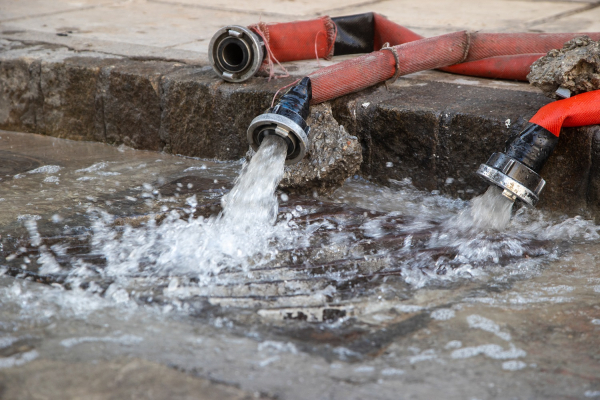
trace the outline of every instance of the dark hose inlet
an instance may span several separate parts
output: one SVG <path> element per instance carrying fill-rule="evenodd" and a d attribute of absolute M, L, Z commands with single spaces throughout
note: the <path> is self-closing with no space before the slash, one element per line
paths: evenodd
<path fill-rule="evenodd" d="M 266 113 L 254 118 L 247 130 L 247 138 L 252 148 L 257 151 L 265 136 L 270 135 L 275 135 L 283 138 L 286 142 L 288 146 L 286 164 L 293 164 L 298 162 L 303 159 L 306 154 L 309 143 L 308 136 L 311 128 L 307 125 L 306 120 L 310 113 L 310 102 L 312 98 L 312 88 L 310 78 L 306 77 L 288 91 L 273 108 L 269 109 Z"/>
<path fill-rule="evenodd" d="M 248 28 L 235 25 L 224 27 L 218 30 L 212 38 L 209 44 L 209 60 L 214 70 L 222 79 L 232 82 L 241 82 L 253 77 L 260 67 L 265 57 L 265 47 L 262 39 Z"/>
<path fill-rule="evenodd" d="M 555 148 L 558 141 L 558 137 L 539 125 L 529 124 L 516 139 L 510 143 L 505 153 L 494 153 L 485 164 L 481 165 L 477 172 L 482 178 L 503 189 L 503 195 L 513 201 L 518 199 L 531 206 L 535 206 L 539 199 L 539 195 L 545 184 L 539 173 L 545 163 Z"/>

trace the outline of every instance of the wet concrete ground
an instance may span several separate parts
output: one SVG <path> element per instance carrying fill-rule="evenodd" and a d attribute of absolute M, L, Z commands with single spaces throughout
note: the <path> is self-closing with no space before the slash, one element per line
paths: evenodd
<path fill-rule="evenodd" d="M 167 211 L 206 216 L 220 211 L 219 198 L 228 191 L 241 166 L 240 162 L 220 163 L 92 143 L 79 142 L 0 131 L 0 203 L 1 265 L 5 273 L 0 279 L 0 395 L 1 399 L 70 398 L 138 398 L 417 399 L 481 399 L 600 398 L 600 284 L 598 226 L 580 219 L 557 216 L 533 210 L 520 210 L 505 233 L 448 231 L 447 221 L 465 209 L 468 203 L 416 190 L 402 182 L 389 189 L 356 178 L 330 196 L 316 199 L 290 195 L 280 201 L 279 219 L 308 238 L 302 246 L 277 248 L 281 251 L 247 269 L 226 268 L 215 275 L 147 269 L 152 275 L 108 273 L 111 265 L 94 244 L 94 208 L 114 215 L 109 231 L 122 236 L 128 227 L 142 238 L 153 213 L 160 224 Z M 50 270 L 44 256 L 56 259 L 59 269 Z M 476 251 L 492 248 L 497 244 L 496 258 Z M 453 232 L 461 240 L 444 242 L 440 237 Z M 87 274 L 72 274 L 83 262 L 88 264 Z M 199 204 L 193 212 L 188 199 L 194 194 Z"/>

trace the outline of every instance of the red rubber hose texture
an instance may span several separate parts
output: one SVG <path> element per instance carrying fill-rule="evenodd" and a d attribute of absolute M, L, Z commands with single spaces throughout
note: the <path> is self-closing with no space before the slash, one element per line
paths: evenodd
<path fill-rule="evenodd" d="M 451 66 L 440 64 L 444 71 L 466 75 L 491 78 L 525 80 L 530 66 L 536 60 L 551 49 L 561 48 L 565 42 L 581 35 L 587 35 L 594 40 L 600 40 L 600 33 L 470 33 L 465 57 L 460 59 L 461 64 Z M 250 27 L 266 39 L 269 45 L 271 56 L 281 62 L 316 58 L 327 58 L 333 54 L 335 38 L 335 25 L 328 16 L 312 20 L 273 24 L 260 24 Z M 379 49 L 387 42 L 394 46 L 423 40 L 422 36 L 389 20 L 381 15 L 374 13 L 374 50 Z M 383 72 L 379 75 L 388 75 Z"/>
<path fill-rule="evenodd" d="M 333 55 L 333 51 L 335 39 L 335 25 L 329 16 L 325 16 L 314 20 L 267 24 L 263 23 L 252 25 L 248 27 L 258 34 L 266 40 L 272 57 L 280 62 L 284 62 L 320 58 L 328 59 Z"/>
<path fill-rule="evenodd" d="M 541 126 L 558 137 L 562 127 L 575 127 L 600 124 L 600 90 L 596 90 L 576 95 L 567 99 L 557 101 L 549 104 L 543 107 L 528 121 Z"/>
<path fill-rule="evenodd" d="M 309 75 L 312 82 L 312 93 L 313 97 L 311 103 L 315 104 L 336 98 L 346 94 L 361 90 L 392 78 L 396 72 L 396 61 L 393 51 L 387 50 L 380 50 L 320 69 Z M 457 32 L 411 42 L 393 47 L 398 57 L 398 75 L 405 75 L 419 71 L 451 65 L 461 62 L 465 57 L 465 51 L 468 50 L 469 36 L 466 32 Z"/>
<path fill-rule="evenodd" d="M 512 80 L 527 81 L 527 75 L 529 74 L 531 64 L 546 54 L 540 53 L 538 54 L 521 54 L 486 58 L 481 60 L 467 62 L 445 67 L 439 68 L 439 70 L 456 74 L 472 76 L 495 79 L 507 79 Z"/>

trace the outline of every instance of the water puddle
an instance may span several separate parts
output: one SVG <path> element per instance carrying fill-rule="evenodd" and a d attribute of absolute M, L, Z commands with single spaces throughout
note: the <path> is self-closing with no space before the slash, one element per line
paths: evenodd
<path fill-rule="evenodd" d="M 544 263 L 557 258 L 574 242 L 596 241 L 599 227 L 578 218 L 553 219 L 538 210 L 519 208 L 511 219 L 512 204 L 493 186 L 484 194 L 468 202 L 418 191 L 408 182 L 397 182 L 388 189 L 355 177 L 327 198 L 292 197 L 275 191 L 283 172 L 285 149 L 283 141 L 269 137 L 260 151 L 233 181 L 238 165 L 206 167 L 206 162 L 164 163 L 162 157 L 153 160 L 155 171 L 145 162 L 117 161 L 108 158 L 81 168 L 28 162 L 33 169 L 4 176 L 12 179 L 7 204 L 19 204 L 24 194 L 43 189 L 8 226 L 23 225 L 26 233 L 17 239 L 3 241 L 6 273 L 72 288 L 83 288 L 94 294 L 118 293 L 116 297 L 169 302 L 168 297 L 205 296 L 215 302 L 220 298 L 244 306 L 253 295 L 269 299 L 308 296 L 308 304 L 321 303 L 323 298 L 334 304 L 357 292 L 368 293 L 379 290 L 390 277 L 397 277 L 414 289 L 430 285 L 442 285 L 462 280 L 485 281 L 499 275 L 534 275 Z M 51 214 L 43 209 L 66 201 L 61 212 Z M 176 167 L 183 176 L 173 180 L 163 177 Z M 143 157 L 155 158 L 154 154 L 139 152 Z M 129 186 L 136 179 L 138 186 Z"/>
<path fill-rule="evenodd" d="M 417 190 L 407 180 L 384 187 L 355 176 L 329 196 L 313 197 L 291 195 L 275 190 L 283 172 L 285 146 L 278 138 L 268 138 L 251 163 L 198 160 L 114 147 L 0 132 L 0 158 L 9 160 L 0 171 L 0 220 L 3 318 L 0 328 L 34 336 L 24 321 L 37 324 L 68 323 L 94 315 L 108 325 L 115 323 L 113 308 L 124 321 L 133 321 L 142 310 L 157 319 L 151 329 L 162 330 L 162 323 L 179 317 L 181 333 L 198 321 L 236 336 L 261 341 L 261 351 L 269 354 L 256 365 L 265 369 L 276 367 L 281 360 L 307 352 L 332 360 L 357 362 L 376 355 L 400 339 L 430 331 L 430 324 L 447 324 L 436 348 L 397 351 L 392 358 L 403 363 L 357 367 L 360 377 L 378 370 L 380 379 L 403 375 L 406 365 L 488 359 L 507 372 L 531 367 L 524 347 L 505 325 L 489 318 L 489 307 L 503 309 L 536 303 L 551 308 L 574 303 L 589 310 L 595 287 L 600 287 L 600 276 L 581 271 L 581 257 L 598 254 L 599 226 L 578 217 L 553 216 L 539 210 L 515 207 L 494 188 L 469 202 Z M 86 327 L 58 335 L 62 348 L 76 348 L 96 343 L 150 350 L 143 338 L 148 336 L 133 325 L 99 336 Z M 569 285 L 562 282 L 568 263 L 576 266 Z M 37 352 L 11 358 L 11 365 L 23 364 Z M 473 331 L 461 338 L 452 335 L 465 329 Z M 355 373 L 344 369 L 347 379 Z"/>

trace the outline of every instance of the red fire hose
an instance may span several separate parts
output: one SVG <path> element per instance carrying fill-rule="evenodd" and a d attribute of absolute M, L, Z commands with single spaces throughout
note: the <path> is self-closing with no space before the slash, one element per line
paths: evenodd
<path fill-rule="evenodd" d="M 329 100 L 350 93 L 361 90 L 394 77 L 429 69 L 451 66 L 450 71 L 466 73 L 479 76 L 486 76 L 514 78 L 521 74 L 523 79 L 535 55 L 515 53 L 520 50 L 529 53 L 538 53 L 561 46 L 565 41 L 577 36 L 577 34 L 538 35 L 532 34 L 496 34 L 456 32 L 450 34 L 414 41 L 375 52 L 333 65 L 319 70 L 310 75 L 313 83 L 313 104 Z M 600 32 L 588 36 L 600 38 Z M 511 57 L 499 56 L 503 52 Z"/>
<path fill-rule="evenodd" d="M 314 58 L 328 58 L 333 55 L 353 53 L 347 49 L 338 48 L 338 42 L 361 40 L 362 25 L 371 24 L 369 49 L 359 47 L 364 52 L 379 50 L 387 43 L 395 47 L 400 63 L 399 76 L 425 69 L 436 68 L 449 72 L 473 76 L 504 79 L 525 80 L 531 64 L 552 49 L 561 48 L 566 41 L 585 34 L 596 40 L 600 40 L 600 33 L 474 33 L 458 32 L 451 38 L 446 35 L 425 39 L 420 35 L 387 19 L 375 12 L 361 15 L 334 18 L 324 17 L 315 20 L 270 24 L 262 23 L 249 27 L 265 40 L 267 47 L 266 63 L 300 60 Z M 319 102 L 364 88 L 367 81 L 369 86 L 392 77 L 396 71 L 394 52 L 384 50 L 384 54 L 376 55 L 370 54 L 315 73 L 313 78 L 313 88 L 317 93 L 313 102 Z M 337 89 L 329 95 L 330 89 L 318 89 L 321 84 L 330 87 L 325 76 L 330 73 L 349 75 L 354 78 L 363 77 L 364 83 L 357 81 L 356 88 L 352 89 L 352 84 L 343 84 L 344 90 Z M 418 46 L 397 47 L 419 41 Z M 413 65 L 404 66 L 407 62 Z"/>
<path fill-rule="evenodd" d="M 447 72 L 480 77 L 526 80 L 531 64 L 552 49 L 561 48 L 565 42 L 584 34 L 595 40 L 600 40 L 600 33 L 471 33 L 464 31 L 426 38 L 375 13 L 363 14 L 336 18 L 324 17 L 313 20 L 274 24 L 262 23 L 248 27 L 264 40 L 266 53 L 265 64 L 315 58 L 328 58 L 333 55 L 367 53 L 359 57 L 317 70 L 310 75 L 312 83 L 312 104 L 319 103 L 361 90 L 392 78 L 424 70 L 437 68 Z M 596 91 L 579 95 L 567 100 L 558 101 L 543 108 L 530 120 L 558 136 L 561 126 L 569 127 L 600 123 L 600 93 Z"/>
<path fill-rule="evenodd" d="M 558 137 L 562 127 L 575 127 L 600 124 L 600 90 L 596 90 L 590 92 L 582 93 L 567 99 L 555 101 L 543 107 L 528 121 L 541 126 Z"/>

